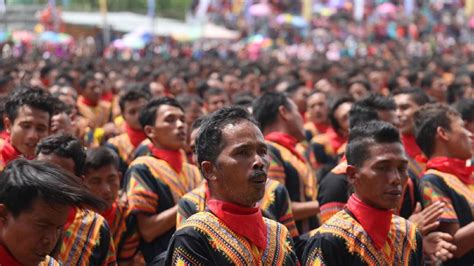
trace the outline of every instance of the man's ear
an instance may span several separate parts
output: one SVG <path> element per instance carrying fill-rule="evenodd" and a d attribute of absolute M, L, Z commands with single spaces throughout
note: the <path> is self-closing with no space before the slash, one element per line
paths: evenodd
<path fill-rule="evenodd" d="M 289 113 L 290 113 L 288 109 L 283 105 L 280 105 L 278 108 L 278 112 L 280 117 L 286 121 L 286 120 L 291 119 Z"/>
<path fill-rule="evenodd" d="M 358 177 L 357 173 L 357 169 L 356 167 L 351 165 L 347 165 L 346 172 L 347 178 L 350 184 L 353 185 L 357 182 Z"/>
<path fill-rule="evenodd" d="M 10 133 L 11 131 L 12 123 L 8 117 L 6 116 L 4 116 L 3 119 L 4 126 L 7 132 Z"/>
<path fill-rule="evenodd" d="M 144 132 L 147 137 L 151 139 L 154 139 L 154 127 L 150 125 L 146 125 L 144 128 Z"/>
<path fill-rule="evenodd" d="M 442 127 L 437 127 L 436 132 L 437 137 L 441 139 L 442 140 L 447 141 L 445 142 L 449 141 L 450 137 L 447 130 Z"/>
<path fill-rule="evenodd" d="M 204 176 L 206 180 L 216 180 L 217 178 L 217 176 L 215 174 L 215 168 L 213 164 L 209 161 L 205 161 L 201 162 L 201 169 Z"/>

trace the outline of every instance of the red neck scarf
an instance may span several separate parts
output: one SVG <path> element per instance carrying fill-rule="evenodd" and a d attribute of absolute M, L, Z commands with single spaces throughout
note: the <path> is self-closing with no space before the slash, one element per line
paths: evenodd
<path fill-rule="evenodd" d="M 146 139 L 146 137 L 145 133 L 141 130 L 137 130 L 132 128 L 126 123 L 124 124 L 125 130 L 133 146 L 136 148 L 142 141 Z"/>
<path fill-rule="evenodd" d="M 306 162 L 305 158 L 298 152 L 296 150 L 296 145 L 298 141 L 293 137 L 285 133 L 279 132 L 271 132 L 265 136 L 265 139 L 269 141 L 274 142 L 283 146 L 289 150 L 294 155 L 298 157 L 301 161 Z"/>
<path fill-rule="evenodd" d="M 5 164 L 20 157 L 22 154 L 8 141 L 6 141 L 1 151 L 2 152 L 2 156 Z"/>
<path fill-rule="evenodd" d="M 0 132 L 0 138 L 5 140 L 8 141 L 10 137 L 9 131 L 8 133 L 6 130 L 4 130 Z"/>
<path fill-rule="evenodd" d="M 82 96 L 80 96 L 78 100 L 83 104 L 89 107 L 97 107 L 99 103 L 99 101 L 97 101 L 95 102 Z"/>
<path fill-rule="evenodd" d="M 333 148 L 336 154 L 340 147 L 346 143 L 347 139 L 348 138 L 344 137 L 338 133 L 332 128 L 329 128 L 326 134 L 328 135 L 331 145 Z"/>
<path fill-rule="evenodd" d="M 319 123 L 313 122 L 314 125 L 317 130 L 318 134 L 325 134 L 328 130 L 330 127 L 330 125 L 326 123 Z"/>
<path fill-rule="evenodd" d="M 107 220 L 109 227 L 113 225 L 113 223 L 115 216 L 117 207 L 117 203 L 115 202 L 114 202 L 111 208 L 110 208 L 102 213 L 100 214 Z"/>
<path fill-rule="evenodd" d="M 243 236 L 253 243 L 261 249 L 265 249 L 267 244 L 267 231 L 260 208 L 257 207 L 253 208 L 243 207 L 230 203 L 214 199 L 210 199 L 207 203 L 207 208 L 215 215 L 231 230 L 237 234 Z"/>
<path fill-rule="evenodd" d="M 459 178 L 464 184 L 469 185 L 474 185 L 474 179 L 472 175 L 474 171 L 474 166 L 467 166 L 467 161 L 462 159 L 443 157 L 436 157 L 429 160 L 426 165 L 426 169 L 435 169 L 446 173 L 451 174 Z"/>
<path fill-rule="evenodd" d="M 418 156 L 422 155 L 422 153 L 416 141 L 414 136 L 410 134 L 402 134 L 401 137 L 402 142 L 406 152 L 408 156 L 412 158 L 412 159 L 416 159 Z"/>
<path fill-rule="evenodd" d="M 347 209 L 352 213 L 367 233 L 374 243 L 375 247 L 380 250 L 384 245 L 386 241 L 390 228 L 392 216 L 392 210 L 387 210 L 377 209 L 368 205 L 360 200 L 355 194 L 352 194 L 348 201 L 347 205 Z"/>
<path fill-rule="evenodd" d="M 22 266 L 22 264 L 11 255 L 9 251 L 2 245 L 0 245 L 0 265 L 11 266 Z"/>
<path fill-rule="evenodd" d="M 149 144 L 149 148 L 153 156 L 159 159 L 161 159 L 167 162 L 177 173 L 181 173 L 182 169 L 183 161 L 182 156 L 180 150 L 167 150 L 156 148 L 153 144 Z"/>
<path fill-rule="evenodd" d="M 70 225 L 74 222 L 77 212 L 78 211 L 76 207 L 72 207 L 69 212 L 68 215 L 66 222 L 64 226 L 65 229 L 69 228 Z"/>

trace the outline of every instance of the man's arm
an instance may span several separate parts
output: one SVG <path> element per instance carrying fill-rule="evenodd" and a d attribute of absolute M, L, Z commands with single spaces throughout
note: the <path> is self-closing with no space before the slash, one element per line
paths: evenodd
<path fill-rule="evenodd" d="M 138 229 L 141 236 L 145 242 L 150 242 L 152 241 L 174 227 L 176 224 L 177 205 L 162 212 L 150 216 L 143 213 L 137 213 Z"/>
<path fill-rule="evenodd" d="M 291 202 L 291 207 L 293 214 L 295 220 L 297 221 L 308 217 L 317 215 L 319 212 L 319 205 L 318 201 L 300 202 L 293 202 L 295 201 Z"/>
<path fill-rule="evenodd" d="M 472 222 L 460 228 L 459 223 L 441 223 L 440 228 L 439 226 L 440 231 L 448 233 L 453 236 L 453 243 L 457 248 L 457 250 L 453 252 L 455 258 L 461 257 L 474 248 L 474 241 L 472 241 L 474 238 L 474 222 Z"/>

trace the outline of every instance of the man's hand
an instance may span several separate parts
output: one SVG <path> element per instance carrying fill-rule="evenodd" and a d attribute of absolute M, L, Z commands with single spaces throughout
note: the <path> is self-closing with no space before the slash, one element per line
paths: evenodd
<path fill-rule="evenodd" d="M 422 235 L 424 236 L 431 231 L 435 229 L 439 226 L 439 221 L 436 220 L 440 217 L 444 210 L 445 205 L 442 201 L 437 201 L 430 205 L 425 209 L 421 210 L 421 204 L 417 202 L 415 210 L 409 218 L 410 221 L 415 224 Z"/>
<path fill-rule="evenodd" d="M 423 251 L 426 256 L 432 261 L 436 261 L 438 260 L 445 261 L 453 258 L 454 256 L 453 252 L 458 248 L 453 244 L 452 245 L 453 238 L 450 234 L 442 232 L 433 232 L 423 237 Z"/>

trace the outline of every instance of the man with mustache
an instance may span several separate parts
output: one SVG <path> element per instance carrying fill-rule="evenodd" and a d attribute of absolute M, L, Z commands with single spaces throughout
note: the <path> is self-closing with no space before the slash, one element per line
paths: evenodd
<path fill-rule="evenodd" d="M 139 120 L 144 132 L 151 143 L 146 147 L 149 151 L 149 155 L 139 157 L 132 161 L 124 177 L 125 190 L 128 198 L 131 211 L 136 216 L 140 235 L 144 241 L 141 248 L 144 257 L 148 264 L 159 254 L 165 251 L 175 230 L 177 207 L 178 200 L 185 194 L 198 186 L 201 181 L 201 176 L 197 167 L 188 163 L 183 149 L 187 144 L 187 129 L 183 109 L 175 99 L 167 97 L 151 100 L 141 111 Z"/>
<path fill-rule="evenodd" d="M 232 107 L 218 110 L 207 119 L 202 126 L 196 140 L 197 158 L 201 171 L 208 183 L 210 197 L 207 201 L 207 210 L 196 214 L 188 218 L 180 227 L 171 240 L 166 260 L 166 265 L 278 265 L 297 265 L 297 259 L 293 250 L 291 237 L 286 227 L 274 221 L 263 217 L 261 209 L 255 205 L 264 196 L 269 162 L 267 156 L 267 148 L 263 136 L 256 123 L 244 109 L 239 107 Z"/>
<path fill-rule="evenodd" d="M 402 198 L 403 190 L 408 178 L 408 161 L 397 129 L 388 123 L 379 121 L 372 121 L 351 129 L 346 154 L 348 164 L 346 172 L 350 183 L 355 191 L 349 199 L 345 209 L 338 212 L 319 228 L 308 242 L 303 257 L 303 264 L 308 265 L 322 264 L 327 265 L 423 265 L 422 238 L 415 225 L 400 217 L 393 214 L 393 210 L 398 207 Z"/>

